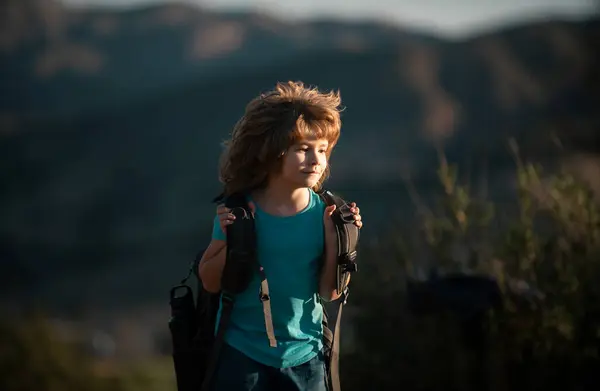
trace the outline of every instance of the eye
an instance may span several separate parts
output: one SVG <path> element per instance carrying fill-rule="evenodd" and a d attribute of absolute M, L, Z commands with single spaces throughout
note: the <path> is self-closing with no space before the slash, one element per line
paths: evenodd
<path fill-rule="evenodd" d="M 328 151 L 325 149 L 321 149 L 320 148 L 319 153 L 325 153 Z"/>

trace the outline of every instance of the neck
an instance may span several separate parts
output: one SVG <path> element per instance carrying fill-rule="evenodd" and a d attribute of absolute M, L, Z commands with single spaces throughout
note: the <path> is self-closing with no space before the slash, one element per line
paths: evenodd
<path fill-rule="evenodd" d="M 307 188 L 303 187 L 298 188 L 286 186 L 285 184 L 276 182 L 270 182 L 268 186 L 255 194 L 254 198 L 261 208 L 268 213 L 278 215 L 289 215 L 297 213 L 303 210 L 308 205 L 310 196 Z"/>

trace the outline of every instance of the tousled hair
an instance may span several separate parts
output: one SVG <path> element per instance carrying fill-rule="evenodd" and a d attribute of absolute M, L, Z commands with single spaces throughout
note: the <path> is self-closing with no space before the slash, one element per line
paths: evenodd
<path fill-rule="evenodd" d="M 224 184 L 223 195 L 228 196 L 235 193 L 252 191 L 266 186 L 269 176 L 280 169 L 283 155 L 290 146 L 301 140 L 309 138 L 325 139 L 330 143 L 326 155 L 328 159 L 340 136 L 341 123 L 339 107 L 341 103 L 339 91 L 323 93 L 316 88 L 305 87 L 303 83 L 289 81 L 285 83 L 278 83 L 274 89 L 251 100 L 246 107 L 244 114 L 236 124 L 231 135 L 231 139 L 225 142 L 225 150 L 221 157 L 220 166 L 220 181 Z M 313 188 L 317 192 L 329 175 L 329 164 L 319 181 Z"/>

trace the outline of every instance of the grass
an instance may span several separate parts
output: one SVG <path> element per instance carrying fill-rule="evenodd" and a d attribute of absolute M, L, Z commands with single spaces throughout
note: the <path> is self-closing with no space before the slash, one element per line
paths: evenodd
<path fill-rule="evenodd" d="M 172 362 L 170 357 L 148 357 L 138 360 L 103 359 L 92 357 L 79 342 L 66 340 L 42 314 L 35 314 L 16 320 L 4 319 L 0 327 L 0 389 L 8 391 L 139 391 L 176 391 Z"/>

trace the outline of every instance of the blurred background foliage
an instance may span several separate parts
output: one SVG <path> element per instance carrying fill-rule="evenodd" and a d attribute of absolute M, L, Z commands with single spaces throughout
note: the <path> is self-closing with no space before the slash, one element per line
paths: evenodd
<path fill-rule="evenodd" d="M 293 2 L 313 16 L 297 20 L 278 3 L 269 5 L 272 13 L 175 2 L 144 4 L 121 1 L 122 8 L 90 7 L 91 1 L 7 0 L 0 5 L 0 144 L 0 390 L 84 390 L 175 390 L 170 352 L 168 290 L 186 274 L 189 261 L 208 243 L 214 206 L 210 201 L 218 192 L 217 164 L 221 141 L 227 137 L 248 100 L 283 80 L 300 80 L 323 89 L 340 89 L 344 106 L 342 138 L 332 157 L 332 174 L 327 187 L 359 205 L 366 224 L 361 239 L 360 273 L 355 276 L 342 327 L 342 383 L 345 390 L 473 390 L 543 389 L 588 390 L 598 388 L 592 371 L 599 366 L 600 310 L 598 285 L 600 256 L 599 51 L 600 26 L 597 6 L 573 0 L 554 13 L 549 0 L 537 18 L 526 16 L 524 5 L 503 1 L 517 12 L 497 24 L 484 17 L 491 4 L 462 0 L 436 7 L 371 4 L 369 11 L 405 17 L 394 22 L 366 18 L 355 1 L 348 0 L 344 12 L 356 11 L 352 20 L 325 16 L 320 5 Z M 432 297 L 420 297 L 423 286 L 439 284 L 450 277 L 460 282 L 443 292 L 460 303 L 458 307 L 436 306 Z M 474 294 L 460 276 L 479 276 L 481 283 L 498 282 L 498 292 Z M 476 21 L 470 31 L 461 16 Z M 412 11 L 424 16 L 412 20 Z"/>

